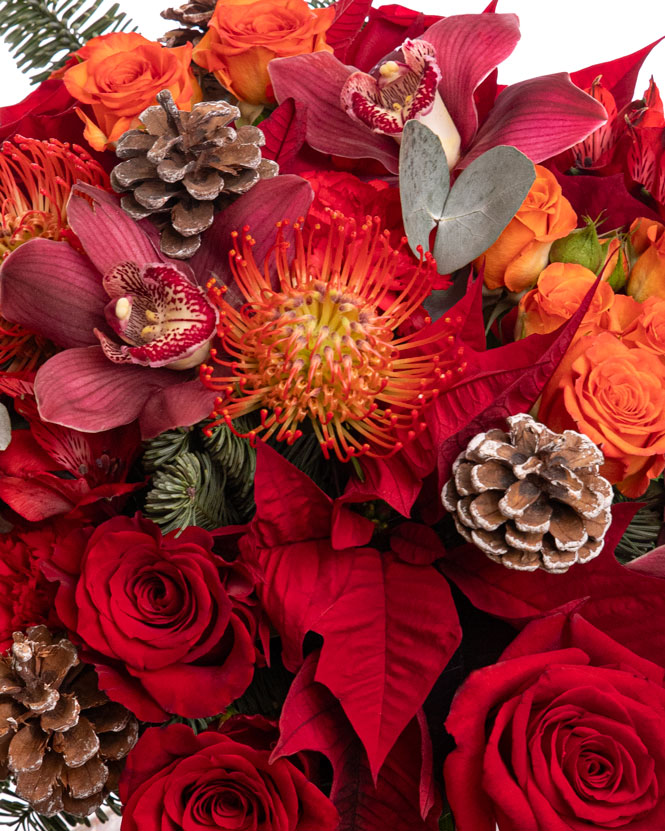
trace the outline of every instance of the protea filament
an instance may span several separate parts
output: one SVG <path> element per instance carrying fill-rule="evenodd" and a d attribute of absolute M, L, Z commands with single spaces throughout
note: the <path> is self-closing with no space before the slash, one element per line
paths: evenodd
<path fill-rule="evenodd" d="M 424 429 L 423 410 L 463 370 L 462 349 L 457 347 L 451 321 L 429 325 L 415 333 L 400 337 L 396 332 L 428 296 L 436 266 L 429 254 L 423 255 L 403 291 L 388 300 L 398 254 L 388 244 L 386 232 L 379 231 L 377 219 L 368 218 L 362 227 L 334 212 L 325 248 L 312 250 L 312 240 L 305 241 L 299 222 L 294 227 L 294 255 L 289 259 L 289 246 L 284 237 L 286 223 L 279 223 L 274 254 L 277 275 L 272 283 L 268 257 L 263 272 L 258 268 L 251 249 L 254 242 L 247 226 L 237 238 L 230 259 L 236 285 L 247 301 L 239 310 L 225 300 L 226 288 L 209 283 L 210 297 L 220 310 L 219 335 L 224 350 L 211 350 L 212 362 L 226 373 L 217 377 L 211 364 L 201 368 L 204 384 L 222 392 L 212 417 L 231 426 L 234 418 L 259 409 L 261 424 L 248 434 L 251 439 L 271 437 L 293 443 L 301 436 L 303 423 L 309 421 L 327 458 L 332 451 L 342 462 L 360 454 L 387 456 L 402 448 L 403 442 Z"/>

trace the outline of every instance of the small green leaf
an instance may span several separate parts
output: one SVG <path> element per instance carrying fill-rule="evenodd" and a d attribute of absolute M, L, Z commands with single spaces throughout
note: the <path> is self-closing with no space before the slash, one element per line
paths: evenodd
<path fill-rule="evenodd" d="M 471 163 L 461 174 L 451 190 L 438 226 L 433 254 L 437 262 L 440 273 L 449 273 L 472 261 L 492 245 L 519 209 L 535 179 L 534 165 L 527 157 L 515 148 L 501 145 L 490 149 Z"/>
<path fill-rule="evenodd" d="M 411 249 L 416 255 L 418 246 L 422 246 L 424 251 L 429 251 L 429 236 L 442 216 L 450 188 L 450 178 L 448 164 L 440 140 L 436 134 L 423 124 L 415 120 L 409 120 L 404 127 L 400 149 L 399 166 L 400 194 L 404 226 Z"/>

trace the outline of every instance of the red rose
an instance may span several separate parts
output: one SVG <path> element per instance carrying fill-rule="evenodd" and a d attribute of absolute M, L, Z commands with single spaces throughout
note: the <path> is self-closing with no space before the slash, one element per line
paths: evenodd
<path fill-rule="evenodd" d="M 577 615 L 556 614 L 529 625 L 505 652 L 498 663 L 473 673 L 456 695 L 446 725 L 458 744 L 445 763 L 446 789 L 459 831 L 511 831 L 594 831 L 605 828 L 650 831 L 665 828 L 665 671 L 615 642 Z"/>
<path fill-rule="evenodd" d="M 188 717 L 204 717 L 218 714 L 233 700 L 242 694 L 250 683 L 257 654 L 255 646 L 257 622 L 250 596 L 254 588 L 254 575 L 241 563 L 230 563 L 213 551 L 214 536 L 199 528 L 187 528 L 177 537 L 173 532 L 163 537 L 158 526 L 138 515 L 133 518 L 117 516 L 94 529 L 78 529 L 57 545 L 52 561 L 43 567 L 48 579 L 61 581 L 56 598 L 57 613 L 76 639 L 83 643 L 85 659 L 95 664 L 101 686 L 111 698 L 125 705 L 144 721 L 162 721 L 169 712 Z"/>
<path fill-rule="evenodd" d="M 178 724 L 147 730 L 129 756 L 120 785 L 120 795 L 123 805 L 122 831 L 196 831 L 205 827 L 222 831 L 333 831 L 337 826 L 337 812 L 330 800 L 293 764 L 285 758 L 270 762 L 270 741 L 278 737 L 275 729 L 261 717 L 230 719 L 219 731 L 207 731 L 195 736 L 189 727 Z"/>

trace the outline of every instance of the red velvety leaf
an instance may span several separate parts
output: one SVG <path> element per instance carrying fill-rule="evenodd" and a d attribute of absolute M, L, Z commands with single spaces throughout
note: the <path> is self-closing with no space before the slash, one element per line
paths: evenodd
<path fill-rule="evenodd" d="M 665 611 L 665 581 L 659 576 L 660 568 L 647 575 L 637 567 L 628 568 L 615 561 L 614 550 L 638 507 L 634 503 L 620 503 L 612 507 L 613 523 L 607 534 L 604 547 L 600 555 L 588 563 L 573 567 L 565 574 L 553 575 L 540 571 L 530 573 L 514 572 L 492 562 L 473 546 L 465 546 L 448 553 L 438 566 L 464 593 L 477 608 L 521 626 L 542 614 L 588 598 L 579 610 L 585 619 L 617 641 L 641 656 L 662 665 L 665 652 L 665 628 L 662 624 Z"/>
<path fill-rule="evenodd" d="M 461 136 L 462 148 L 466 148 L 473 138 L 477 128 L 478 122 L 473 93 L 482 81 L 504 60 L 512 53 L 520 37 L 518 17 L 511 14 L 469 14 L 448 17 L 434 24 L 424 33 L 423 38 L 434 46 L 441 73 L 439 92 Z"/>
<path fill-rule="evenodd" d="M 445 549 L 437 533 L 428 526 L 412 522 L 404 522 L 397 527 L 391 537 L 390 543 L 392 551 L 398 555 L 400 559 L 407 563 L 411 563 L 415 565 L 427 565 L 431 564 L 445 555 Z"/>
<path fill-rule="evenodd" d="M 273 752 L 273 759 L 307 750 L 318 751 L 327 756 L 333 766 L 334 776 L 331 798 L 340 812 L 339 831 L 435 831 L 441 803 L 434 787 L 431 766 L 431 745 L 422 714 L 412 720 L 398 740 L 381 769 L 376 786 L 372 780 L 366 756 L 338 702 L 326 687 L 315 681 L 318 653 L 311 653 L 290 688 L 280 719 L 280 738 Z"/>
<path fill-rule="evenodd" d="M 575 85 L 582 89 L 588 89 L 598 76 L 602 76 L 602 85 L 612 93 L 619 111 L 632 101 L 638 76 L 643 63 L 654 47 L 662 41 L 662 37 L 645 47 L 629 55 L 606 62 L 597 64 L 571 73 L 571 79 Z"/>
<path fill-rule="evenodd" d="M 338 0 L 335 5 L 336 13 L 333 23 L 326 33 L 326 43 L 333 48 L 335 56 L 342 62 L 346 62 L 346 54 L 349 46 L 362 27 L 369 12 L 372 4 L 372 0 Z"/>
<path fill-rule="evenodd" d="M 645 204 L 631 195 L 626 188 L 623 174 L 619 173 L 609 176 L 575 175 L 567 175 L 551 167 L 552 172 L 561 186 L 563 195 L 569 200 L 578 216 L 589 216 L 596 217 L 602 215 L 604 231 L 629 226 L 638 215 L 659 221 L 659 215 Z"/>
<path fill-rule="evenodd" d="M 374 776 L 407 722 L 414 716 L 462 637 L 448 583 L 430 567 L 400 563 L 395 554 L 355 547 L 334 550 L 329 536 L 334 505 L 309 479 L 269 447 L 259 446 L 256 479 L 257 513 L 251 525 L 251 536 L 242 542 L 246 555 L 256 557 L 264 573 L 264 583 L 259 593 L 267 613 L 283 640 L 283 663 L 293 671 L 302 664 L 302 641 L 310 629 L 325 638 L 317 678 L 336 695 L 367 750 Z M 366 540 L 367 524 L 356 524 L 348 508 L 341 506 L 336 522 L 343 522 L 342 510 L 348 512 L 348 520 L 360 539 Z M 430 559 L 429 551 L 420 559 Z"/>
<path fill-rule="evenodd" d="M 380 498 L 402 515 L 408 517 L 420 490 L 422 481 L 403 454 L 399 453 L 391 457 L 379 459 L 369 457 L 361 459 L 363 482 L 356 478 L 350 479 L 345 490 L 345 495 L 359 500 Z"/>
<path fill-rule="evenodd" d="M 262 150 L 262 157 L 278 162 L 282 168 L 295 157 L 305 141 L 306 133 L 306 111 L 304 105 L 291 98 L 286 98 L 261 124 L 261 130 L 265 137 L 265 144 Z"/>
<path fill-rule="evenodd" d="M 464 167 L 492 147 L 504 144 L 513 146 L 529 157 L 536 164 L 555 155 L 582 140 L 606 121 L 606 114 L 602 105 L 573 85 L 566 72 L 531 79 L 511 85 L 500 93 L 487 119 L 480 128 L 471 148 L 460 163 L 459 167 Z"/>
<path fill-rule="evenodd" d="M 269 63 L 269 71 L 275 97 L 280 104 L 290 96 L 307 106 L 307 142 L 313 148 L 321 152 L 353 159 L 370 158 L 380 162 L 392 173 L 398 173 L 399 144 L 390 137 L 373 132 L 369 127 L 347 115 L 340 103 L 341 89 L 352 70 L 327 52 L 321 51 L 310 54 L 274 59 Z"/>
<path fill-rule="evenodd" d="M 335 602 L 312 627 L 325 638 L 315 679 L 328 687 L 339 700 L 368 754 L 372 774 L 375 778 L 384 760 L 397 738 L 420 707 L 461 640 L 461 631 L 448 585 L 443 579 L 437 580 L 433 568 L 402 563 L 392 554 L 363 549 L 347 553 L 354 558 L 349 584 Z"/>
<path fill-rule="evenodd" d="M 261 541 L 261 545 L 268 547 L 287 543 L 317 539 L 328 539 L 332 520 L 333 501 L 302 472 L 269 446 L 262 442 L 257 445 L 257 461 L 255 479 L 256 521 L 252 524 Z"/>
<path fill-rule="evenodd" d="M 441 486 L 447 481 L 451 464 L 474 435 L 500 425 L 507 416 L 529 410 L 563 357 L 591 301 L 597 285 L 597 280 L 573 317 L 556 331 L 546 335 L 532 335 L 518 342 L 481 353 L 476 353 L 474 359 L 477 369 L 471 371 L 470 376 L 437 400 L 434 405 L 438 446 L 439 482 Z"/>

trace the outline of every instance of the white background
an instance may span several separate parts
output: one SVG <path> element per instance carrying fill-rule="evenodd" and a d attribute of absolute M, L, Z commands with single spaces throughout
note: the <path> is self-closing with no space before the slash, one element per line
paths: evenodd
<path fill-rule="evenodd" d="M 508 83 L 552 72 L 571 71 L 628 54 L 665 35 L 665 0 L 499 0 L 498 12 L 515 13 L 520 17 L 522 37 L 514 52 L 499 68 L 499 83 Z M 131 15 L 140 33 L 151 39 L 157 38 L 173 25 L 159 16 L 160 11 L 170 5 L 179 5 L 183 0 L 119 0 L 120 8 Z M 31 89 L 27 77 L 17 70 L 6 46 L 0 40 L 0 107 L 20 101 Z M 482 11 L 489 0 L 401 0 L 402 4 L 430 14 L 447 15 Z M 652 73 L 665 92 L 665 40 L 653 50 L 640 76 L 636 91 L 638 97 L 642 95 Z M 375 0 L 375 6 L 386 5 L 382 0 Z"/>

